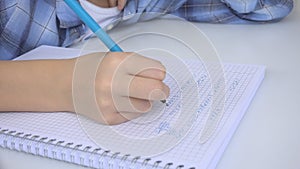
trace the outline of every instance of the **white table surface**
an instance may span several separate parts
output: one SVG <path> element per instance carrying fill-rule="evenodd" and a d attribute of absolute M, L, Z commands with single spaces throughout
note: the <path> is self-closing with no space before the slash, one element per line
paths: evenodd
<path fill-rule="evenodd" d="M 257 25 L 226 25 L 196 24 L 211 40 L 219 53 L 221 59 L 226 62 L 255 64 L 261 64 L 267 66 L 266 76 L 254 99 L 218 165 L 217 169 L 300 169 L 300 5 L 297 1 L 295 8 L 291 15 L 281 22 L 273 24 Z M 67 163 L 3 149 L 0 147 L 0 169 L 26 169 L 30 168 L 57 169 L 81 169 L 82 167 Z"/>

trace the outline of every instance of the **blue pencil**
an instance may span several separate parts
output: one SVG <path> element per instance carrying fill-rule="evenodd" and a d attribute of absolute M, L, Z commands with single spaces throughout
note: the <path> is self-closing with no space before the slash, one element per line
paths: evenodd
<path fill-rule="evenodd" d="M 111 38 L 98 24 L 82 7 L 77 0 L 64 0 L 67 5 L 72 9 L 83 22 L 90 28 L 103 43 L 107 46 L 110 51 L 115 52 L 123 52 L 123 51 Z"/>

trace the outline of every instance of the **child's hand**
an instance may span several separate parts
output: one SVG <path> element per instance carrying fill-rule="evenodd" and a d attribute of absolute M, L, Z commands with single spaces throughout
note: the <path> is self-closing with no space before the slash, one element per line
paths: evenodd
<path fill-rule="evenodd" d="M 124 7 L 126 3 L 126 0 L 108 0 L 109 4 L 110 7 L 114 7 L 117 6 L 119 10 L 122 10 Z"/>
<path fill-rule="evenodd" d="M 104 56 L 100 64 L 95 64 L 103 55 L 103 53 L 95 53 L 80 57 L 76 65 L 84 63 L 83 68 L 88 68 L 90 63 L 92 65 L 98 65 L 98 68 L 95 66 L 97 71 L 96 78 L 92 79 L 95 85 L 95 95 L 97 100 L 98 108 L 101 114 L 92 110 L 88 111 L 76 112 L 88 117 L 98 122 L 106 124 L 118 124 L 129 120 L 135 118 L 151 109 L 151 102 L 155 100 L 162 100 L 167 98 L 169 94 L 169 88 L 162 81 L 165 77 L 165 67 L 158 61 L 144 57 L 134 53 L 125 53 L 113 52 Z M 77 80 L 80 84 L 79 91 L 84 95 L 91 86 L 88 86 L 87 80 Z M 80 104 L 91 104 L 89 103 L 79 103 Z M 91 97 L 87 99 L 93 101 Z M 88 75 L 83 75 L 83 77 L 90 76 Z"/>

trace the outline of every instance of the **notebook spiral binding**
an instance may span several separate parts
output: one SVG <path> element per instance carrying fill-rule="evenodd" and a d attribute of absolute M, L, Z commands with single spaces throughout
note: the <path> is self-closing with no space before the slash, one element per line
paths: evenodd
<path fill-rule="evenodd" d="M 179 169 L 183 169 L 185 165 L 174 166 L 173 163 L 162 164 L 162 161 L 154 161 L 150 158 L 143 159 L 139 156 L 135 157 L 131 156 L 130 154 L 122 155 L 118 152 L 112 153 L 108 150 L 104 150 L 100 148 L 94 148 L 91 146 L 84 146 L 81 144 L 76 144 L 46 137 L 42 137 L 38 135 L 35 135 L 28 133 L 19 132 L 12 130 L 0 128 L 0 147 L 27 153 L 61 161 L 63 161 L 80 165 L 87 167 L 101 169 L 113 169 L 117 168 L 121 169 L 144 168 L 170 169 L 172 168 Z M 196 169 L 194 168 L 188 168 L 191 169 Z"/>

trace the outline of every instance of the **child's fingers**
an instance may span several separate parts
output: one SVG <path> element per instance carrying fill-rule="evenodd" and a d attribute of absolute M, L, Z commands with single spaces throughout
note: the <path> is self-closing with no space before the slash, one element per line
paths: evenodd
<path fill-rule="evenodd" d="M 166 73 L 165 71 L 156 69 L 148 69 L 146 70 L 145 70 L 137 74 L 136 75 L 136 76 L 148 78 L 159 80 L 161 80 L 161 81 L 165 79 Z"/>
<path fill-rule="evenodd" d="M 125 122 L 129 120 L 135 119 L 143 113 L 149 111 L 151 107 L 151 105 L 150 101 L 132 98 L 120 96 L 115 96 L 114 98 L 110 97 L 108 97 L 104 99 L 100 98 L 98 101 L 99 110 L 101 114 L 102 115 L 98 116 L 86 114 L 84 114 L 93 119 L 97 119 L 98 122 L 106 124 L 117 124 Z"/>
<path fill-rule="evenodd" d="M 123 96 L 147 100 L 161 100 L 166 99 L 169 95 L 169 87 L 165 85 L 162 81 L 154 79 L 141 77 L 137 76 L 129 76 L 122 82 L 127 82 L 120 87 L 118 92 Z"/>
<path fill-rule="evenodd" d="M 165 78 L 166 70 L 166 69 L 162 63 L 156 60 L 142 56 L 137 54 L 134 54 L 127 57 L 124 63 L 123 63 L 128 74 L 141 76 L 155 79 L 162 80 Z"/>
<path fill-rule="evenodd" d="M 115 105 L 118 112 L 127 113 L 143 113 L 147 112 L 151 109 L 152 105 L 150 101 L 149 100 L 137 99 L 138 98 L 124 97 L 125 96 L 115 99 Z"/>
<path fill-rule="evenodd" d="M 118 0 L 118 9 L 121 10 L 125 7 L 126 1 L 127 0 Z"/>

